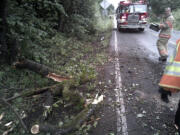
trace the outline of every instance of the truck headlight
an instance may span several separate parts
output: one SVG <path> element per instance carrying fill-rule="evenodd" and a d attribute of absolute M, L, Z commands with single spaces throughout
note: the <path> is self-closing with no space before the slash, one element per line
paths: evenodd
<path fill-rule="evenodd" d="M 122 23 L 126 22 L 126 19 L 120 19 L 120 23 Z"/>

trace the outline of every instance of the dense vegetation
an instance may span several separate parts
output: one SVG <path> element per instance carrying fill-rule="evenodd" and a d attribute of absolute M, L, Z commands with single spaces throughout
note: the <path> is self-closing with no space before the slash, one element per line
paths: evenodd
<path fill-rule="evenodd" d="M 14 1 L 10 0 L 3 0 L 0 8 L 1 8 L 0 16 L 1 18 L 0 26 L 1 30 L 0 45 L 1 43 L 0 49 L 1 55 L 9 59 L 5 59 L 11 62 L 11 59 L 18 55 L 17 53 L 21 50 L 20 55 L 31 58 L 36 56 L 33 53 L 36 47 L 42 45 L 46 45 L 50 46 L 54 44 L 51 40 L 47 41 L 43 39 L 51 39 L 55 37 L 56 33 L 60 32 L 65 34 L 69 36 L 74 36 L 78 38 L 84 38 L 84 35 L 91 34 L 95 34 L 96 28 L 95 29 L 96 19 L 95 14 L 96 10 L 95 6 L 97 2 L 93 0 L 78 0 L 74 1 L 68 0 L 65 1 L 61 0 L 30 0 L 32 1 L 26 0 L 18 0 Z"/>
<path fill-rule="evenodd" d="M 180 8 L 180 1 L 174 0 L 160 0 L 162 1 L 156 0 L 149 0 L 149 3 L 152 8 L 152 10 L 156 15 L 160 15 L 165 11 L 163 10 L 167 7 L 169 7 L 173 10 L 178 10 L 176 9 Z"/>
<path fill-rule="evenodd" d="M 166 7 L 170 7 L 172 10 L 173 14 L 175 18 L 175 29 L 180 29 L 180 26 L 178 22 L 179 22 L 180 18 L 179 13 L 180 5 L 180 1 L 176 0 L 159 0 L 161 1 L 157 0 L 149 0 L 149 6 L 150 6 L 152 10 L 151 9 L 150 14 L 152 21 L 160 21 L 160 19 L 164 12 L 164 10 Z"/>
<path fill-rule="evenodd" d="M 80 112 L 85 108 L 85 103 L 84 101 L 86 98 L 93 99 L 96 93 L 96 78 L 97 74 L 96 70 L 96 66 L 101 65 L 105 62 L 106 58 L 104 52 L 107 47 L 108 43 L 107 37 L 110 36 L 110 29 L 112 25 L 111 21 L 109 18 L 101 16 L 101 10 L 99 6 L 100 1 L 90 0 L 23 0 L 2 0 L 0 6 L 0 83 L 0 134 L 6 133 L 7 134 L 18 135 L 27 134 L 18 118 L 12 110 L 8 111 L 12 106 L 14 109 L 25 122 L 25 124 L 29 130 L 33 124 L 40 122 L 43 123 L 47 122 L 60 128 L 70 121 Z M 70 80 L 60 83 L 54 81 L 39 73 L 43 73 L 40 71 L 34 72 L 28 69 L 19 69 L 15 66 L 22 61 L 20 60 L 27 60 L 33 62 L 42 66 L 46 66 L 60 75 L 66 76 Z M 25 96 L 19 97 L 11 101 L 4 100 L 13 97 L 17 97 L 25 92 L 47 88 L 47 86 L 50 92 L 56 85 L 60 93 L 57 94 L 44 92 L 39 95 L 33 96 Z M 52 100 L 50 108 L 44 110 L 44 103 L 50 98 Z M 86 135 L 86 131 L 91 126 L 87 125 L 78 128 Z M 12 121 L 11 126 L 5 126 L 5 124 Z M 81 134 L 79 130 L 77 134 Z"/>
<path fill-rule="evenodd" d="M 173 15 L 175 19 L 175 22 L 174 27 L 176 30 L 180 30 L 180 22 L 179 24 L 180 20 L 180 16 L 179 11 L 180 13 L 180 9 L 175 9 L 177 10 L 173 11 Z"/>

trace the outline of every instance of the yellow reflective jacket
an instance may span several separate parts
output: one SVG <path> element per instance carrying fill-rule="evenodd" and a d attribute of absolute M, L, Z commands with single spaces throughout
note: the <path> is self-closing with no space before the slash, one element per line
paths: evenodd
<path fill-rule="evenodd" d="M 176 44 L 177 44 L 176 49 L 174 55 L 170 56 L 169 60 L 168 61 L 163 75 L 160 81 L 159 86 L 163 87 L 166 90 L 170 90 L 168 91 L 175 92 L 180 91 L 180 39 L 179 39 Z"/>

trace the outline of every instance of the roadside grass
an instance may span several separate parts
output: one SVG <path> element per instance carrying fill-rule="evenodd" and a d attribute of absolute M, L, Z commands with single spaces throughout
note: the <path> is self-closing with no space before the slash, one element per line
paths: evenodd
<path fill-rule="evenodd" d="M 63 74 L 75 77 L 78 81 L 80 77 L 87 76 L 91 82 L 86 83 L 85 86 L 81 86 L 77 80 L 77 89 L 83 89 L 83 90 L 88 98 L 92 98 L 96 92 L 96 85 L 97 81 L 96 76 L 99 74 L 96 70 L 96 66 L 103 65 L 107 60 L 107 56 L 106 52 L 109 42 L 111 34 L 112 24 L 112 20 L 108 18 L 104 19 L 100 19 L 97 24 L 97 28 L 98 32 L 94 35 L 87 37 L 88 40 L 82 41 L 75 38 L 68 38 L 62 34 L 56 33 L 52 38 L 46 39 L 37 47 L 33 50 L 33 60 L 37 62 L 48 66 L 54 69 L 59 71 Z M 0 65 L 0 98 L 8 98 L 17 95 L 23 91 L 36 88 L 40 88 L 54 85 L 56 83 L 35 73 L 28 70 L 22 70 L 16 69 L 12 66 L 6 65 Z M 19 98 L 11 102 L 10 103 L 21 116 L 26 118 L 27 125 L 31 126 L 33 122 L 38 122 L 39 119 L 35 119 L 38 115 L 42 115 L 40 109 L 43 103 L 41 100 L 42 97 L 34 96 L 33 97 Z M 5 104 L 0 104 L 0 118 L 4 114 L 0 121 L 0 135 L 11 128 L 13 128 L 11 132 L 12 135 L 28 135 L 22 128 L 17 118 L 11 110 L 9 110 L 9 107 L 4 105 Z M 83 125 L 78 132 L 79 133 L 87 134 L 87 132 L 91 127 L 91 125 Z M 73 115 L 70 111 L 69 114 L 66 114 L 63 116 L 68 118 L 64 121 L 70 121 Z M 35 113 L 34 117 L 30 118 L 27 118 L 29 113 Z M 57 119 L 56 123 L 64 123 L 61 119 Z M 4 125 L 12 121 L 12 124 L 9 126 L 4 126 Z M 53 46 L 48 46 L 48 44 L 53 44 Z M 34 107 L 36 102 L 37 107 Z M 44 135 L 40 133 L 39 135 Z"/>
<path fill-rule="evenodd" d="M 112 21 L 113 23 L 112 18 L 104 17 L 99 17 L 98 20 L 97 27 L 98 31 L 102 31 L 103 33 L 103 31 L 112 29 L 112 24 L 113 26 Z"/>

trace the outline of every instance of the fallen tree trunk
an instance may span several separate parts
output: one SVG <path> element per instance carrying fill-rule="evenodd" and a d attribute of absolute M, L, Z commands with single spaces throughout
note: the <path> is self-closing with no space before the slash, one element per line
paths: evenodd
<path fill-rule="evenodd" d="M 18 95 L 11 97 L 7 99 L 4 99 L 8 102 L 20 97 L 27 97 L 40 94 L 45 92 L 49 91 L 51 92 L 53 96 L 58 96 L 56 95 L 62 96 L 64 100 L 69 101 L 75 104 L 78 103 L 79 105 L 83 105 L 85 102 L 83 97 L 76 91 L 70 90 L 69 86 L 70 85 L 66 83 L 62 84 L 64 83 L 61 83 L 51 86 L 41 88 L 33 89 L 28 90 L 24 91 Z"/>
<path fill-rule="evenodd" d="M 52 69 L 46 66 L 35 62 L 30 60 L 25 59 L 21 59 L 21 60 L 15 63 L 14 64 L 15 67 L 18 68 L 28 69 L 48 78 L 50 78 L 57 82 L 63 82 L 61 81 L 69 80 L 69 81 L 64 82 L 60 84 L 48 87 L 41 88 L 24 91 L 21 94 L 14 97 L 12 97 L 8 99 L 5 100 L 9 101 L 15 99 L 19 97 L 23 97 L 35 95 L 42 93 L 46 91 L 51 91 L 53 95 L 59 95 L 59 94 L 63 95 L 64 100 L 68 100 L 77 103 L 77 102 L 82 104 L 80 105 L 84 104 L 84 100 L 82 96 L 77 92 L 71 91 L 70 89 L 77 87 L 77 83 L 78 80 L 80 84 L 83 84 L 89 81 L 90 79 L 89 80 L 88 76 L 83 75 L 81 78 L 80 76 L 80 80 L 78 79 L 76 82 L 76 79 L 75 78 L 71 79 L 67 77 L 61 77 L 61 76 L 54 73 Z"/>
<path fill-rule="evenodd" d="M 57 72 L 46 66 L 27 59 L 22 59 L 13 65 L 17 68 L 24 69 L 28 69 L 48 78 L 50 78 L 57 82 L 60 82 L 65 81 L 62 83 L 48 87 L 41 88 L 39 89 L 35 89 L 24 91 L 19 95 L 8 99 L 6 99 L 6 101 L 10 101 L 19 97 L 25 97 L 39 94 L 50 91 L 53 95 L 61 94 L 62 95 L 64 100 L 69 101 L 73 103 L 80 103 L 81 106 L 83 106 L 85 102 L 84 98 L 76 91 L 72 91 L 73 88 L 77 87 L 77 82 L 78 80 L 79 84 L 83 84 L 89 81 L 92 78 L 90 78 L 84 74 L 80 75 L 80 79 L 76 80 L 75 78 L 71 79 L 67 77 L 61 77 L 60 75 L 56 74 Z M 31 130 L 32 134 L 36 134 L 41 131 L 44 132 L 51 132 L 56 135 L 62 134 L 66 134 L 73 131 L 73 130 L 77 130 L 81 125 L 85 121 L 90 117 L 99 105 L 93 104 L 88 106 L 83 110 L 73 119 L 71 123 L 66 124 L 62 129 L 60 129 L 56 126 L 48 124 L 44 124 L 34 125 Z M 68 80 L 70 81 L 66 81 L 64 80 Z M 50 106 L 47 107 L 51 107 L 51 104 Z"/>
<path fill-rule="evenodd" d="M 58 72 L 44 65 L 38 63 L 31 60 L 25 59 L 20 59 L 18 62 L 14 63 L 14 65 L 16 68 L 27 69 L 37 73 L 43 76 L 47 76 L 45 77 L 52 79 L 57 82 L 60 82 L 71 79 L 68 77 L 63 77 L 59 75 L 58 76 Z"/>
<path fill-rule="evenodd" d="M 32 126 L 31 131 L 32 134 L 37 134 L 41 132 L 50 132 L 54 135 L 64 135 L 76 130 L 87 120 L 90 118 L 90 117 L 95 111 L 96 110 L 100 107 L 100 104 L 103 100 L 103 96 L 102 94 L 99 98 L 95 99 L 94 100 L 93 102 L 78 114 L 77 115 L 70 123 L 68 123 L 61 128 L 60 128 L 57 126 L 49 124 L 37 124 Z"/>
<path fill-rule="evenodd" d="M 26 97 L 34 95 L 37 95 L 43 93 L 47 91 L 51 91 L 54 95 L 61 94 L 62 94 L 62 90 L 63 90 L 62 84 L 57 84 L 59 85 L 55 85 L 42 88 L 28 90 L 24 91 L 20 94 L 7 99 L 6 100 L 6 101 L 10 101 L 20 97 Z"/>

